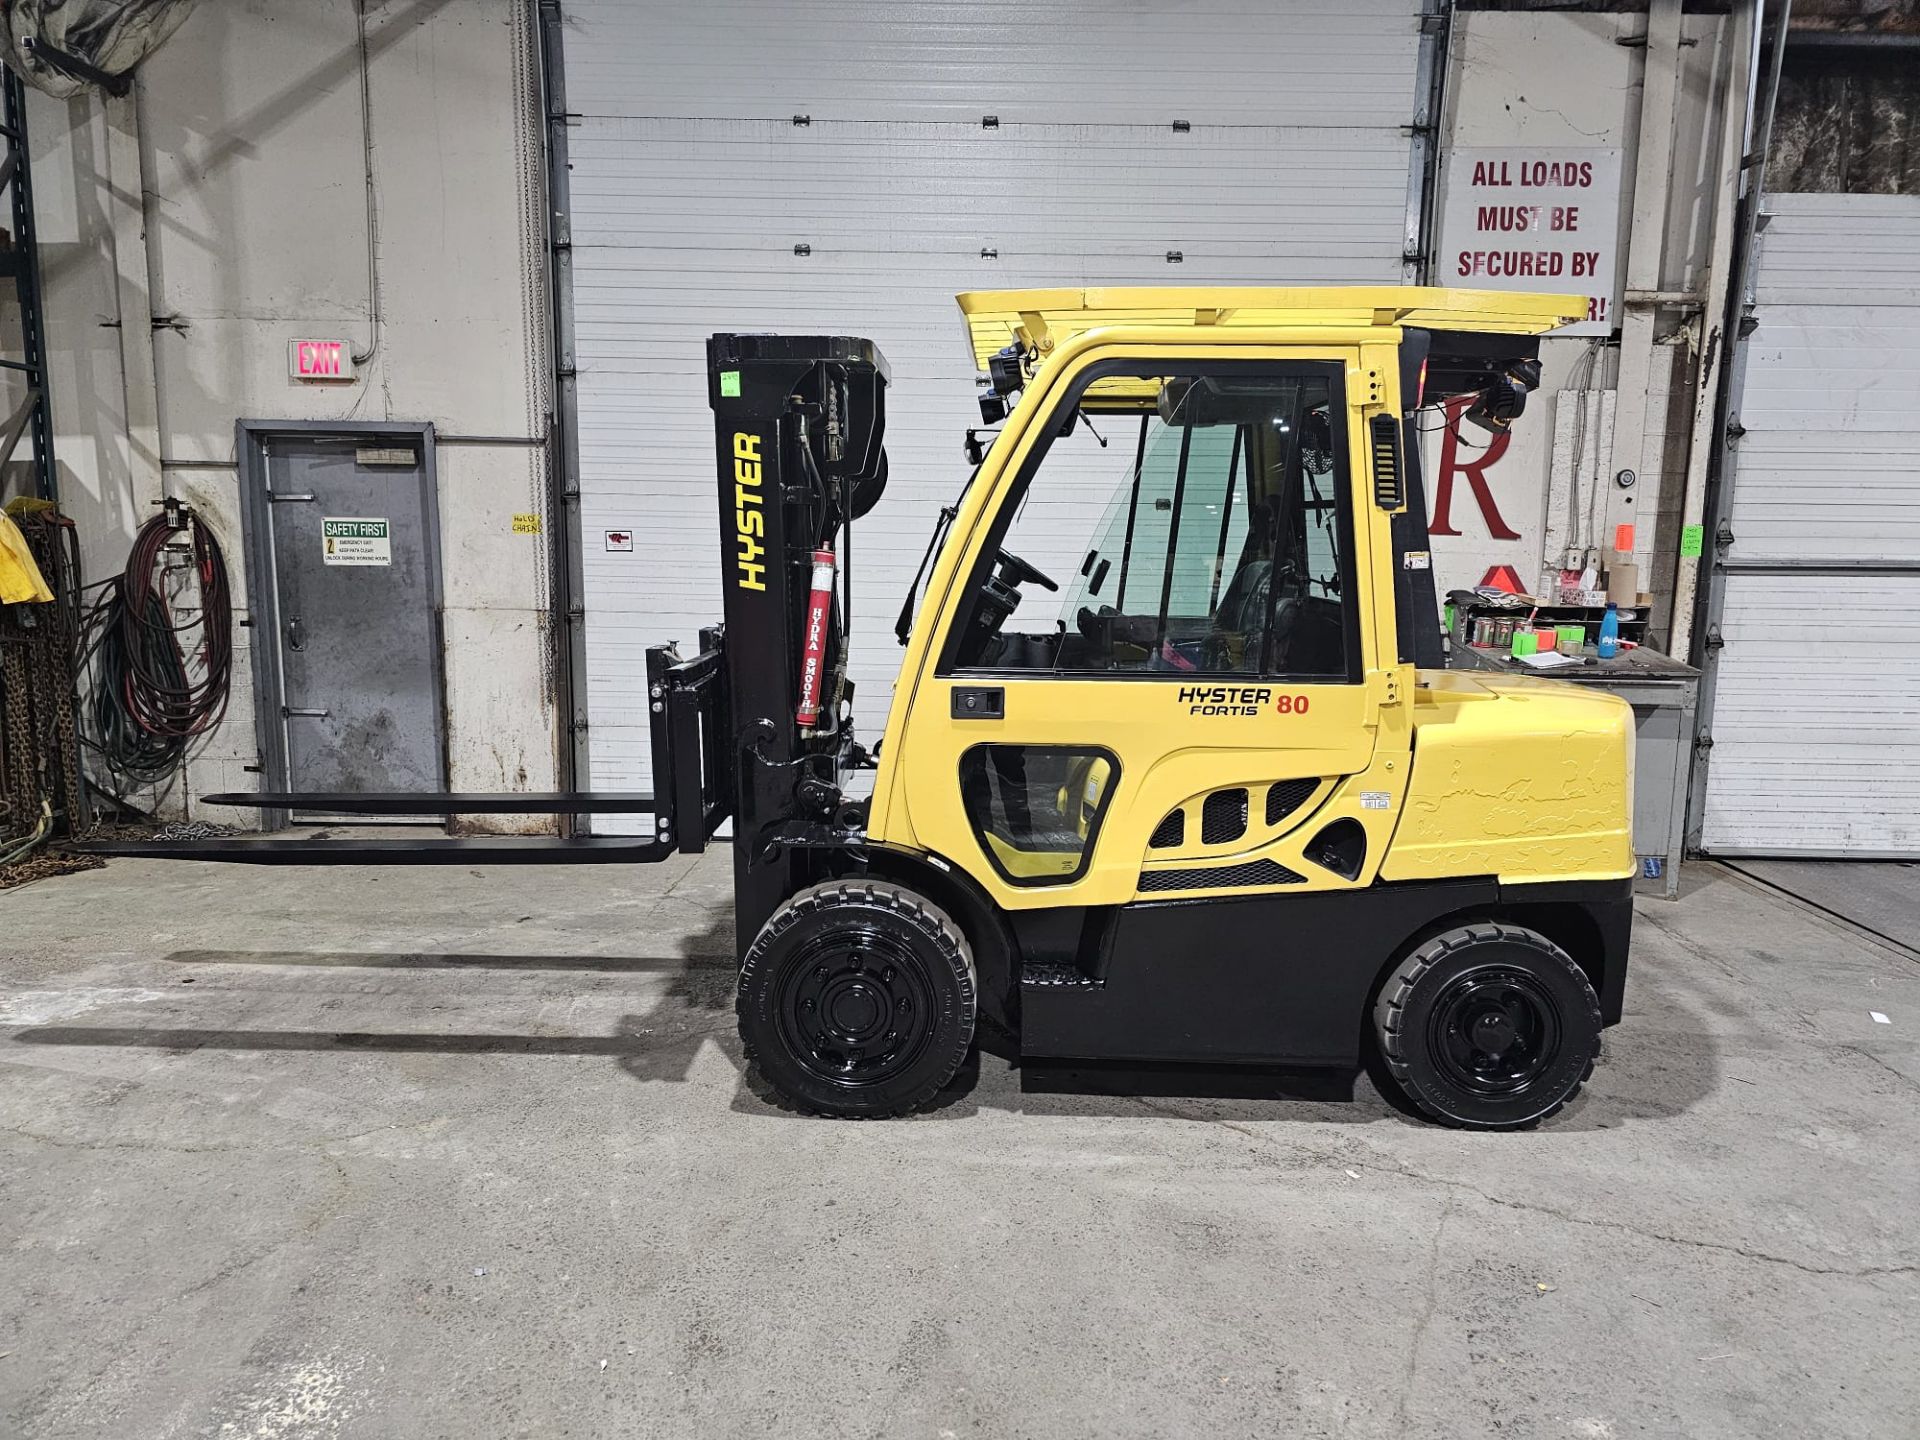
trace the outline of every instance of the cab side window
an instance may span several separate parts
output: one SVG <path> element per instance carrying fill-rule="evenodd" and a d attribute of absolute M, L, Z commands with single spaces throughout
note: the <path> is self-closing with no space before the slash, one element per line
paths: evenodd
<path fill-rule="evenodd" d="M 1338 372 L 1331 365 L 1218 365 L 1183 373 L 1147 375 L 1103 370 L 1080 393 L 1081 423 L 1056 425 L 1043 451 L 1029 462 L 993 554 L 980 571 L 950 654 L 951 668 L 1070 674 L 1256 675 L 1341 681 L 1355 676 L 1350 500 Z"/>

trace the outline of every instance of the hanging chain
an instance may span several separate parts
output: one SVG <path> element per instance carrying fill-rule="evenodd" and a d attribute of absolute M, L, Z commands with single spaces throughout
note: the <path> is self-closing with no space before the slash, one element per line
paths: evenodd
<path fill-rule="evenodd" d="M 67 523 L 30 514 L 21 518 L 20 528 L 36 564 L 56 596 L 52 603 L 0 606 L 0 766 L 0 832 L 16 836 L 33 832 L 50 809 L 66 833 L 73 834 L 85 826 L 75 706 L 78 627 L 75 612 L 78 586 L 65 543 Z"/>

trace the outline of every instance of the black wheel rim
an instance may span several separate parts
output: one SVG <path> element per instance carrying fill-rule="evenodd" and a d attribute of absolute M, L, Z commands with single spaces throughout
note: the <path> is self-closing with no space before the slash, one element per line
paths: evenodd
<path fill-rule="evenodd" d="M 1467 972 L 1447 982 L 1429 1015 L 1429 1048 L 1436 1067 L 1447 1080 L 1467 1091 L 1487 1097 L 1517 1097 L 1527 1094 L 1552 1068 L 1560 1052 L 1562 1028 L 1557 1004 L 1535 977 L 1520 969 L 1488 966 Z"/>
<path fill-rule="evenodd" d="M 818 1079 L 840 1086 L 856 1088 L 883 1083 L 911 1067 L 929 1043 L 936 1013 L 933 989 L 923 963 L 908 944 L 878 928 L 861 926 L 819 937 L 797 950 L 786 968 L 776 1009 L 783 1039 L 789 1054 Z"/>

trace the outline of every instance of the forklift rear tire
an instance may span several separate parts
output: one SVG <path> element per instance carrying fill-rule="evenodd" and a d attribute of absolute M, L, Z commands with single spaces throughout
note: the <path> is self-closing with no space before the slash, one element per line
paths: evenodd
<path fill-rule="evenodd" d="M 1557 944 L 1529 928 L 1489 921 L 1466 925 L 1432 937 L 1406 956 L 1383 986 L 1374 1009 L 1379 1051 L 1395 1081 L 1422 1112 L 1443 1124 L 1461 1128 L 1506 1130 L 1529 1127 L 1561 1110 L 1591 1074 L 1600 1046 L 1602 1019 L 1598 1000 L 1586 974 Z"/>
<path fill-rule="evenodd" d="M 841 1118 L 881 1118 L 905 1114 L 933 1102 L 964 1061 L 973 1043 L 978 987 L 970 947 L 956 924 L 928 899 L 894 884 L 846 879 L 804 889 L 774 913 L 747 952 L 738 981 L 737 1016 L 748 1059 L 766 1085 L 798 1109 Z"/>

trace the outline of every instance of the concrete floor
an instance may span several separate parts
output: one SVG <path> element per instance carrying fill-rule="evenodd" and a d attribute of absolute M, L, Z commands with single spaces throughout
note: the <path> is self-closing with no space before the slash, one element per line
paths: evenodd
<path fill-rule="evenodd" d="M 742 1085 L 732 1024 L 724 859 L 637 870 L 272 871 L 127 862 L 0 895 L 0 1431 L 21 1437 L 967 1436 L 1883 1436 L 1920 1434 L 1920 966 L 1823 916 L 1718 869 L 1692 870 L 1681 902 L 1642 901 L 1626 1018 L 1584 1100 L 1538 1133 L 1474 1137 L 1410 1124 L 1362 1084 L 1353 1103 L 1034 1095 L 995 1057 L 945 1110 L 913 1121 L 857 1125 L 800 1119 L 768 1107 Z"/>
<path fill-rule="evenodd" d="M 1730 863 L 1740 872 L 1807 901 L 1920 956 L 1920 863 L 1838 860 L 1741 859 Z"/>

